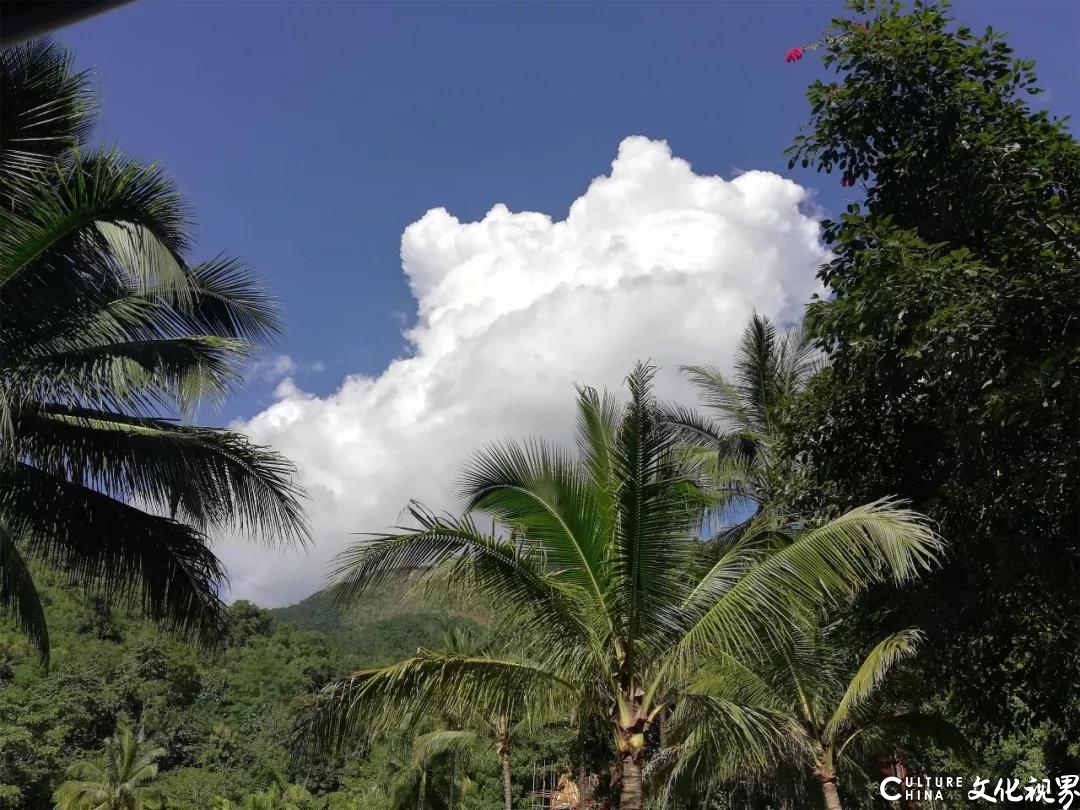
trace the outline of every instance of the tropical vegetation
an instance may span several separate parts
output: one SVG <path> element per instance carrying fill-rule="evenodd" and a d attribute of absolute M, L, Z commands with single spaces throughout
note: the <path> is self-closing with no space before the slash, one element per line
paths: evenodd
<path fill-rule="evenodd" d="M 92 122 L 87 76 L 72 72 L 69 55 L 55 42 L 41 40 L 0 54 L 4 123 L 0 148 L 0 482 L 0 605 L 37 644 L 43 660 L 50 654 L 47 622 L 28 564 L 37 561 L 65 574 L 73 584 L 113 600 L 138 602 L 145 614 L 167 626 L 212 641 L 220 634 L 223 608 L 219 592 L 225 573 L 208 545 L 211 532 L 234 531 L 294 544 L 305 541 L 307 530 L 291 465 L 282 456 L 231 431 L 179 423 L 200 403 L 227 395 L 249 353 L 278 328 L 271 301 L 241 263 L 222 257 L 200 264 L 188 263 L 187 217 L 176 188 L 159 169 L 139 165 L 114 151 L 87 151 L 85 142 Z"/>
<path fill-rule="evenodd" d="M 0 807 L 53 808 L 52 794 L 67 779 L 66 768 L 80 761 L 101 766 L 105 743 L 120 724 L 143 730 L 145 750 L 161 749 L 152 786 L 167 807 L 206 810 L 218 799 L 239 805 L 250 796 L 299 786 L 333 805 L 312 803 L 304 809 L 349 808 L 349 803 L 386 810 L 385 789 L 412 758 L 411 739 L 387 737 L 361 759 L 334 758 L 309 763 L 291 754 L 288 744 L 293 715 L 305 698 L 334 678 L 363 666 L 386 665 L 412 654 L 419 646 L 433 646 L 457 629 L 477 627 L 469 616 L 408 609 L 390 592 L 373 592 L 358 614 L 329 611 L 322 600 L 312 599 L 286 609 L 269 611 L 238 601 L 226 609 L 224 640 L 210 652 L 172 634 L 164 634 L 135 607 L 113 607 L 68 585 L 65 576 L 42 569 L 34 574 L 50 620 L 53 655 L 48 669 L 41 668 L 34 647 L 9 623 L 0 627 Z M 537 748 L 530 739 L 514 755 L 515 790 L 526 790 Z M 429 783 L 442 787 L 444 758 L 435 758 Z M 502 796 L 495 776 L 481 785 L 484 796 Z M 369 791 L 377 797 L 368 803 L 361 800 Z M 463 765 L 458 774 L 476 776 Z"/>
<path fill-rule="evenodd" d="M 214 536 L 237 533 L 296 547 L 308 535 L 290 462 L 232 431 L 194 424 L 197 406 L 227 397 L 251 355 L 279 330 L 273 303 L 252 272 L 231 258 L 191 261 L 187 216 L 175 185 L 161 170 L 90 145 L 94 97 L 64 48 L 46 39 L 0 53 L 0 604 L 0 807 L 213 810 L 520 810 L 560 805 L 656 810 L 874 807 L 883 775 L 1008 774 L 1036 783 L 1080 770 L 1080 636 L 1080 373 L 1080 143 L 1041 105 L 1033 62 L 1016 58 L 999 33 L 973 34 L 938 3 L 853 0 L 820 40 L 787 51 L 791 65 L 818 51 L 829 76 L 809 84 L 810 118 L 789 151 L 791 168 L 814 169 L 850 191 L 851 205 L 821 227 L 831 255 L 801 325 L 753 316 L 734 355 L 683 369 L 701 402 L 663 403 L 654 392 L 652 366 L 638 364 L 620 395 L 579 387 L 573 447 L 534 437 L 478 449 L 459 477 L 459 507 L 445 514 L 411 502 L 408 526 L 366 537 L 337 558 L 328 590 L 275 612 L 219 597 L 225 573 L 209 546 Z M 951 794 L 934 805 L 966 807 L 966 795 Z"/>
<path fill-rule="evenodd" d="M 677 709 L 690 679 L 718 657 L 742 660 L 788 638 L 805 617 L 884 579 L 902 584 L 933 566 L 942 544 L 920 516 L 886 500 L 860 507 L 815 527 L 762 522 L 702 561 L 699 532 L 710 486 L 698 480 L 699 466 L 683 461 L 677 431 L 652 396 L 652 369 L 641 365 L 628 377 L 629 401 L 623 405 L 589 388 L 579 392 L 577 457 L 542 441 L 496 446 L 478 454 L 462 476 L 463 517 L 436 516 L 416 505 L 412 510 L 417 527 L 360 543 L 339 559 L 337 597 L 347 601 L 405 568 L 423 571 L 413 589 L 462 587 L 491 611 L 493 631 L 507 642 L 504 655 L 475 655 L 429 650 L 383 670 L 359 672 L 324 689 L 311 710 L 310 735 L 330 747 L 372 725 L 381 710 L 396 718 L 435 707 L 483 705 L 509 716 L 524 697 L 527 710 L 605 716 L 620 764 L 620 809 L 637 810 L 642 806 L 642 777 L 647 734 L 663 713 Z M 751 765 L 765 767 L 777 750 L 760 712 L 735 700 L 714 701 L 710 732 L 722 746 L 742 751 Z M 478 530 L 475 514 L 490 515 L 507 530 L 506 539 Z"/>
<path fill-rule="evenodd" d="M 928 744 L 952 751 L 962 763 L 970 754 L 966 741 L 944 716 L 911 706 L 912 689 L 897 688 L 895 669 L 914 657 L 923 636 L 912 628 L 891 634 L 873 646 L 862 660 L 851 660 L 851 644 L 842 638 L 838 627 L 809 623 L 796 631 L 765 658 L 747 663 L 721 658 L 700 671 L 690 687 L 682 711 L 672 718 L 674 745 L 657 756 L 658 771 L 667 780 L 664 789 L 670 796 L 695 787 L 696 775 L 704 772 L 716 779 L 738 773 L 743 766 L 738 752 L 718 745 L 708 732 L 708 704 L 719 701 L 751 705 L 774 724 L 774 733 L 788 737 L 788 757 L 781 767 L 787 774 L 787 785 L 778 791 L 778 798 L 798 805 L 807 802 L 807 779 L 812 780 L 828 810 L 839 810 L 842 806 L 838 786 L 841 778 L 866 790 L 871 780 L 865 769 L 866 763 L 897 762 L 900 752 Z M 716 790 L 714 782 L 707 782 L 706 789 Z"/>
<path fill-rule="evenodd" d="M 918 626 L 928 634 L 923 674 L 976 739 L 1036 749 L 1050 772 L 1076 769 L 1080 705 L 1072 685 L 1080 672 L 1077 575 L 1080 571 L 1080 421 L 1080 324 L 1074 316 L 1080 303 L 1080 143 L 1047 109 L 1032 61 L 1016 57 L 998 31 L 975 32 L 951 20 L 946 6 L 917 2 L 908 14 L 899 4 L 858 2 L 851 7 L 868 24 L 865 32 L 848 19 L 836 24 L 846 35 L 826 51 L 825 62 L 837 78 L 810 86 L 811 119 L 790 152 L 792 162 L 840 174 L 860 191 L 845 213 L 823 225 L 833 258 L 820 273 L 829 294 L 808 307 L 807 328 L 830 362 L 790 414 L 783 454 L 803 460 L 805 479 L 801 509 L 844 508 L 887 494 L 903 497 L 934 520 L 951 545 L 946 565 L 908 589 L 869 594 L 853 615 L 870 638 L 904 626 Z"/>
<path fill-rule="evenodd" d="M 151 807 L 156 797 L 152 785 L 157 775 L 156 760 L 164 754 L 164 749 L 149 749 L 140 733 L 137 737 L 128 726 L 121 726 L 114 737 L 106 742 L 104 755 L 101 763 L 85 761 L 75 763 L 67 769 L 68 780 L 61 784 L 54 795 L 57 810 L 141 810 Z"/>

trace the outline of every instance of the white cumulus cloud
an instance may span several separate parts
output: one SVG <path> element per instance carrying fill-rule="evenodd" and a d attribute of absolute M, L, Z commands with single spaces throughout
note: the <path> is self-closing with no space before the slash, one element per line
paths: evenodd
<path fill-rule="evenodd" d="M 298 373 L 322 373 L 326 367 L 322 361 L 306 362 L 298 362 L 288 355 L 282 354 L 265 354 L 249 363 L 245 373 L 249 379 L 258 379 L 269 382 L 277 382 L 290 379 Z"/>
<path fill-rule="evenodd" d="M 574 382 L 616 389 L 637 359 L 650 359 L 660 367 L 659 394 L 689 403 L 693 396 L 676 369 L 681 363 L 728 365 L 740 332 L 754 310 L 782 322 L 796 319 L 817 284 L 814 273 L 825 257 L 815 220 L 800 209 L 808 192 L 790 180 L 768 172 L 748 171 L 730 180 L 698 175 L 663 142 L 632 136 L 622 142 L 609 174 L 594 179 L 561 220 L 536 212 L 512 212 L 499 203 L 479 222 L 462 222 L 440 207 L 406 228 L 401 241 L 402 267 L 417 303 L 417 324 L 405 334 L 413 350 L 377 376 L 349 375 L 330 397 L 311 396 L 288 378 L 277 387 L 275 404 L 237 427 L 295 460 L 307 490 L 316 546 L 304 556 L 231 543 L 218 548 L 230 571 L 232 594 L 270 607 L 296 601 L 324 584 L 332 556 L 355 539 L 349 533 L 379 531 L 395 524 L 408 500 L 415 497 L 436 508 L 451 508 L 455 475 L 472 451 L 492 441 L 538 435 L 567 442 L 572 438 Z"/>
<path fill-rule="evenodd" d="M 291 376 L 298 370 L 298 365 L 290 356 L 282 354 L 273 354 L 259 358 L 250 364 L 246 374 L 252 377 L 257 377 L 269 381 L 277 381 Z"/>

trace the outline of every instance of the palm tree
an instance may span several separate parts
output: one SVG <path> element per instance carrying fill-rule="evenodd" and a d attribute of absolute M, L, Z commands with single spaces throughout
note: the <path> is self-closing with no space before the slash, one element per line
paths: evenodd
<path fill-rule="evenodd" d="M 150 786 L 156 778 L 158 769 L 155 761 L 165 754 L 164 749 L 147 747 L 141 733 L 136 737 L 128 726 L 122 726 L 112 738 L 106 742 L 103 762 L 99 764 L 85 761 L 73 764 L 66 771 L 68 779 L 57 788 L 53 797 L 57 810 L 142 810 L 151 806 L 157 799 L 156 793 Z"/>
<path fill-rule="evenodd" d="M 449 769 L 449 777 L 445 793 L 441 800 L 449 810 L 453 810 L 457 805 L 457 795 L 465 790 L 471 782 L 466 768 L 477 769 L 491 767 L 494 761 L 495 752 L 484 729 L 450 728 L 440 728 L 418 735 L 412 740 L 412 759 L 408 768 L 399 775 L 399 783 L 415 783 L 418 777 L 427 777 L 430 783 L 430 775 L 437 764 L 444 763 Z"/>
<path fill-rule="evenodd" d="M 487 758 L 484 754 L 493 754 L 500 769 L 503 793 L 504 810 L 513 810 L 513 786 L 511 765 L 513 748 L 523 736 L 536 728 L 536 722 L 530 722 L 530 713 L 535 718 L 535 712 L 530 712 L 524 702 L 528 696 L 523 693 L 517 705 L 494 713 L 487 712 L 484 706 L 461 707 L 469 712 L 465 715 L 452 716 L 444 712 L 445 727 L 417 736 L 414 741 L 414 756 L 418 763 L 429 763 L 439 756 L 466 757 L 482 768 Z M 439 652 L 444 655 L 477 657 L 498 655 L 501 648 L 496 640 L 485 638 L 471 631 L 459 628 L 449 634 Z"/>
<path fill-rule="evenodd" d="M 54 567 L 97 595 L 137 601 L 145 614 L 171 628 L 213 637 L 221 630 L 223 569 L 209 548 L 209 533 L 229 530 L 302 544 L 308 536 L 291 465 L 281 456 L 231 431 L 180 423 L 201 403 L 219 400 L 229 392 L 252 349 L 277 333 L 275 306 L 241 263 L 222 257 L 200 264 L 188 264 L 185 210 L 173 184 L 159 170 L 138 165 L 113 152 L 84 152 L 81 144 L 89 125 L 86 76 L 74 73 L 64 49 L 46 39 L 0 54 L 0 97 L 5 108 L 0 133 L 0 610 L 14 617 L 48 660 L 48 629 L 28 566 L 33 560 Z"/>
<path fill-rule="evenodd" d="M 710 718 L 716 715 L 715 704 L 732 701 L 757 706 L 776 722 L 776 731 L 789 737 L 792 762 L 819 785 L 827 810 L 842 810 L 837 782 L 843 773 L 865 777 L 860 765 L 894 754 L 907 742 L 931 742 L 965 759 L 971 753 L 960 734 L 940 716 L 902 708 L 906 701 L 891 689 L 894 666 L 915 656 L 923 634 L 911 628 L 884 637 L 861 661 L 852 665 L 845 646 L 836 640 L 836 626 L 822 628 L 811 622 L 798 630 L 754 666 L 725 657 L 715 658 L 689 687 L 672 721 L 673 737 L 686 730 L 685 738 L 674 748 L 679 757 L 668 778 L 668 789 L 678 788 L 680 781 L 698 774 L 723 775 L 745 771 L 748 764 L 740 751 L 716 746 L 707 731 Z"/>
<path fill-rule="evenodd" d="M 478 751 L 451 739 L 444 745 L 435 738 L 422 735 L 411 742 L 403 734 L 370 734 L 368 742 L 378 739 L 381 744 L 378 750 L 386 759 L 385 764 L 393 774 L 387 783 L 371 786 L 357 797 L 357 807 L 385 810 L 452 810 L 456 796 L 467 788 L 466 780 L 459 780 L 453 769 L 446 766 L 449 753 L 472 755 Z"/>
<path fill-rule="evenodd" d="M 457 790 L 456 770 L 460 762 L 475 768 L 497 767 L 501 770 L 504 810 L 512 810 L 513 792 L 511 761 L 513 748 L 523 735 L 535 729 L 535 725 L 528 722 L 523 699 L 512 716 L 503 712 L 489 713 L 484 706 L 462 706 L 450 704 L 438 707 L 432 716 L 414 713 L 406 717 L 394 717 L 389 711 L 371 719 L 366 730 L 377 734 L 388 733 L 391 746 L 404 734 L 413 734 L 411 763 L 406 767 L 401 768 L 397 782 L 403 804 L 408 804 L 408 796 L 422 787 L 430 794 L 430 772 L 437 763 L 448 760 L 451 773 L 447 806 L 452 810 L 455 804 L 453 795 Z M 497 645 L 490 639 L 469 629 L 457 628 L 443 638 L 439 654 L 454 656 L 490 656 L 498 650 Z M 388 721 L 380 726 L 379 719 Z"/>
<path fill-rule="evenodd" d="M 462 705 L 510 715 L 526 693 L 530 711 L 603 713 L 621 762 L 621 810 L 640 810 L 646 733 L 660 714 L 671 707 L 690 675 L 718 654 L 746 655 L 785 637 L 802 614 L 886 578 L 904 583 L 932 564 L 942 544 L 922 517 L 888 501 L 863 506 L 817 528 L 750 531 L 709 566 L 699 566 L 695 549 L 706 496 L 683 462 L 676 429 L 664 418 L 651 393 L 652 368 L 639 365 L 628 378 L 629 402 L 623 405 L 588 388 L 578 392 L 578 458 L 541 441 L 498 445 L 478 454 L 463 475 L 464 517 L 437 516 L 415 504 L 410 510 L 417 526 L 365 540 L 339 557 L 335 596 L 344 603 L 404 572 L 419 569 L 415 587 L 453 588 L 490 604 L 496 634 L 509 648 L 504 655 L 466 655 L 420 650 L 416 656 L 383 670 L 357 673 L 320 691 L 308 715 L 305 731 L 316 746 L 333 748 L 352 738 L 380 712 L 396 715 Z M 729 703 L 715 732 L 764 760 L 774 753 L 773 726 L 758 708 Z M 517 542 L 479 530 L 472 516 L 483 512 L 514 533 Z"/>
<path fill-rule="evenodd" d="M 288 784 L 279 778 L 275 777 L 274 782 L 266 790 L 245 795 L 237 805 L 225 799 L 219 799 L 214 802 L 215 810 L 303 810 L 312 806 L 313 797 L 302 785 Z"/>
<path fill-rule="evenodd" d="M 694 458 L 710 473 L 719 490 L 718 506 L 722 512 L 727 507 L 761 509 L 773 504 L 771 472 L 776 460 L 775 447 L 778 440 L 781 412 L 805 386 L 822 362 L 807 333 L 800 324 L 780 334 L 768 318 L 754 314 L 744 331 L 736 354 L 734 374 L 730 378 L 713 366 L 686 366 L 682 369 L 697 388 L 706 414 L 684 407 L 672 407 L 667 414 Z"/>

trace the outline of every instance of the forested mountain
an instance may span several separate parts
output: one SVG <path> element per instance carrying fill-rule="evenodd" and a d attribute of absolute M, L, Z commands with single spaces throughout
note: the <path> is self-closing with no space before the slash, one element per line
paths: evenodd
<path fill-rule="evenodd" d="M 85 599 L 42 571 L 39 578 L 49 617 L 53 649 L 49 670 L 41 669 L 34 648 L 9 624 L 0 625 L 0 807 L 52 808 L 51 796 L 71 762 L 96 757 L 120 720 L 141 726 L 148 740 L 164 749 L 157 786 L 172 807 L 210 808 L 218 797 L 234 801 L 277 784 L 298 784 L 314 794 L 343 794 L 344 783 L 357 796 L 368 782 L 385 784 L 394 771 L 389 754 L 372 756 L 360 773 L 332 762 L 310 763 L 290 757 L 286 749 L 293 705 L 333 677 L 357 668 L 391 662 L 414 652 L 418 646 L 438 644 L 448 632 L 473 622 L 453 612 L 425 612 L 398 604 L 390 593 L 373 594 L 369 606 L 344 616 L 317 595 L 289 608 L 267 611 L 243 601 L 230 608 L 228 640 L 222 650 L 208 651 L 164 635 L 133 611 L 110 609 L 99 599 Z"/>
<path fill-rule="evenodd" d="M 484 617 L 466 605 L 447 602 L 445 611 L 433 609 L 430 604 L 417 604 L 401 600 L 400 588 L 388 588 L 366 596 L 361 610 L 340 610 L 325 593 L 318 592 L 293 605 L 267 611 L 278 625 L 291 623 L 298 627 L 323 633 L 342 649 L 360 651 L 364 665 L 378 665 L 396 660 L 399 652 L 415 652 L 416 648 L 442 639 L 449 632 L 465 623 L 482 623 Z"/>

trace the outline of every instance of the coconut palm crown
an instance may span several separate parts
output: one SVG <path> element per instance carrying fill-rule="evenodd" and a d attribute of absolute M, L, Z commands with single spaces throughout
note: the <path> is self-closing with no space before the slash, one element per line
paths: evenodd
<path fill-rule="evenodd" d="M 149 807 L 158 797 L 152 786 L 158 771 L 156 760 L 164 755 L 164 749 L 148 747 L 141 734 L 135 735 L 129 727 L 123 726 L 106 742 L 104 756 L 100 762 L 77 762 L 68 768 L 66 781 L 57 788 L 53 798 L 58 810 L 142 810 Z"/>
<path fill-rule="evenodd" d="M 798 325 L 781 332 L 768 318 L 754 313 L 741 336 L 735 358 L 733 373 L 727 374 L 713 366 L 684 366 L 682 370 L 697 390 L 703 407 L 701 411 L 684 407 L 669 407 L 667 416 L 679 433 L 689 454 L 709 473 L 714 484 L 716 501 L 714 511 L 723 516 L 728 507 L 760 514 L 778 505 L 782 499 L 772 497 L 777 471 L 775 447 L 780 437 L 782 413 L 821 365 L 822 359 L 804 328 Z"/>
<path fill-rule="evenodd" d="M 188 218 L 175 186 L 160 170 L 130 161 L 114 151 L 86 151 L 84 140 L 91 122 L 87 77 L 74 72 L 64 49 L 44 39 L 0 54 L 0 90 L 4 111 L 0 135 L 0 610 L 14 617 L 48 659 L 48 630 L 31 574 L 33 563 L 49 567 L 93 593 L 138 604 L 145 614 L 167 626 L 213 639 L 221 630 L 223 570 L 208 544 L 215 531 L 254 535 L 290 544 L 304 542 L 308 534 L 291 463 L 233 431 L 187 424 L 199 404 L 221 400 L 237 380 L 251 352 L 278 331 L 274 304 L 243 264 L 223 256 L 198 265 L 189 262 Z"/>
<path fill-rule="evenodd" d="M 755 662 L 720 656 L 707 664 L 689 685 L 666 731 L 678 742 L 664 755 L 671 763 L 665 774 L 667 792 L 686 795 L 697 783 L 728 779 L 745 780 L 754 776 L 754 766 L 738 748 L 718 746 L 707 729 L 718 707 L 730 702 L 757 707 L 775 724 L 774 733 L 788 738 L 788 761 L 780 764 L 790 775 L 801 773 L 815 783 L 828 810 L 841 810 L 840 780 L 870 782 L 865 768 L 896 757 L 913 743 L 923 746 L 928 743 L 951 753 L 960 761 L 970 761 L 972 751 L 960 733 L 938 713 L 922 711 L 912 689 L 899 690 L 898 668 L 916 656 L 924 634 L 912 627 L 881 638 L 861 659 L 852 659 L 849 645 L 840 639 L 839 626 L 808 621 L 799 625 L 786 641 Z"/>
<path fill-rule="evenodd" d="M 357 673 L 322 690 L 309 712 L 305 732 L 318 747 L 340 746 L 376 721 L 380 712 L 397 719 L 405 712 L 456 702 L 510 714 L 526 692 L 531 703 L 604 714 L 621 762 L 623 810 L 640 809 L 646 733 L 661 712 L 673 705 L 690 676 L 719 653 L 743 657 L 785 637 L 802 615 L 883 579 L 904 582 L 933 564 L 942 544 L 923 518 L 889 501 L 860 507 L 824 525 L 803 531 L 772 530 L 747 533 L 716 561 L 703 568 L 694 552 L 706 497 L 684 463 L 677 432 L 664 418 L 650 388 L 654 369 L 640 364 L 628 378 L 629 402 L 622 404 L 589 388 L 579 390 L 577 457 L 544 441 L 498 445 L 479 453 L 461 476 L 464 517 L 437 516 L 414 505 L 416 526 L 363 541 L 340 556 L 334 592 L 343 603 L 405 571 L 421 571 L 413 588 L 454 587 L 490 605 L 498 636 L 510 645 L 502 656 L 473 656 L 424 651 L 390 668 Z M 714 733 L 766 760 L 774 751 L 772 729 L 757 708 L 728 703 Z M 485 513 L 514 534 L 481 532 L 473 518 Z"/>

